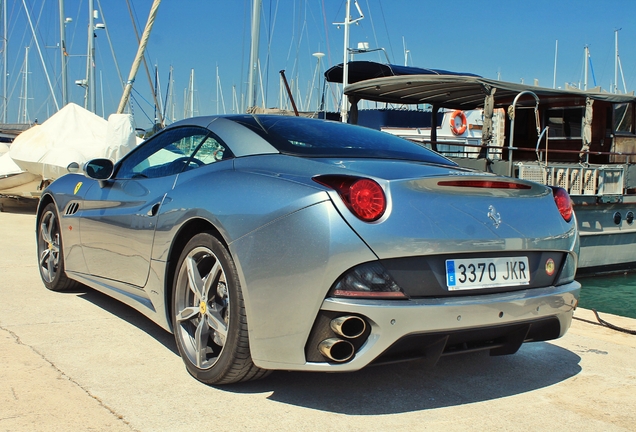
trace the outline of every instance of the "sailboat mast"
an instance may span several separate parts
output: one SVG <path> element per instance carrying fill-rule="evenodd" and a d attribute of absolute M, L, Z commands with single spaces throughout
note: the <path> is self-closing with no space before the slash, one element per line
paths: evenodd
<path fill-rule="evenodd" d="M 618 93 L 618 31 L 621 29 L 616 29 L 615 32 L 615 66 L 614 87 L 614 93 Z"/>
<path fill-rule="evenodd" d="M 340 112 L 342 122 L 346 123 L 348 119 L 348 109 L 349 105 L 348 100 L 344 94 L 344 89 L 348 83 L 348 72 L 349 50 L 350 25 L 362 20 L 364 16 L 356 0 L 353 1 L 360 16 L 352 21 L 350 13 L 351 0 L 347 0 L 346 5 L 346 13 L 344 23 L 340 23 L 344 25 L 344 49 L 343 72 L 343 91 Z M 341 25 L 338 22 L 334 24 Z"/>
<path fill-rule="evenodd" d="M 556 89 L 557 71 L 558 48 L 558 40 L 556 40 L 555 47 L 555 56 L 554 65 L 553 84 L 553 89 Z"/>
<path fill-rule="evenodd" d="M 348 119 L 348 101 L 344 93 L 344 89 L 348 83 L 348 66 L 349 54 L 348 50 L 349 42 L 350 13 L 350 0 L 347 0 L 346 5 L 346 12 L 344 24 L 344 49 L 343 72 L 343 92 L 341 104 L 341 118 L 342 122 L 346 123 Z"/>
<path fill-rule="evenodd" d="M 3 7 L 2 13 L 3 15 L 3 71 L 2 69 L 3 76 L 2 80 L 3 94 L 3 103 L 2 120 L 5 125 L 7 122 L 8 95 L 7 91 L 7 60 L 8 56 L 7 51 L 8 51 L 7 20 L 7 0 L 2 1 Z"/>
<path fill-rule="evenodd" d="M 21 99 L 23 100 L 19 116 L 18 123 L 22 123 L 26 124 L 29 120 L 28 111 L 28 66 L 29 48 L 28 45 L 25 49 L 25 57 L 23 70 L 22 95 Z"/>
<path fill-rule="evenodd" d="M 194 69 L 191 69 L 190 79 L 189 84 L 188 91 L 189 95 L 188 99 L 189 107 L 189 117 L 194 117 Z"/>
<path fill-rule="evenodd" d="M 589 55 L 589 47 L 586 45 L 584 48 L 584 90 L 586 90 L 587 92 L 588 86 L 588 75 Z"/>
<path fill-rule="evenodd" d="M 59 0 L 60 33 L 60 47 L 61 69 L 62 91 L 62 106 L 66 106 L 68 102 L 68 87 L 67 66 L 66 39 L 65 25 L 66 26 L 64 7 L 64 0 Z"/>
<path fill-rule="evenodd" d="M 253 0 L 252 22 L 251 29 L 251 42 L 250 65 L 248 84 L 248 107 L 252 106 L 256 106 L 257 92 L 257 87 L 256 74 L 258 70 L 259 37 L 260 33 L 260 16 L 262 5 L 262 0 Z"/>
<path fill-rule="evenodd" d="M 93 68 L 94 60 L 94 0 L 89 0 L 88 2 L 89 18 L 87 44 L 86 78 L 85 99 L 84 108 L 94 113 L 96 109 L 94 101 L 94 66 Z"/>

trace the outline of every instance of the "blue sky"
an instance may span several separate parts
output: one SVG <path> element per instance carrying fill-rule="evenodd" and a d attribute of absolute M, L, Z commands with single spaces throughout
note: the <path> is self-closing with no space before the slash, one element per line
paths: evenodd
<path fill-rule="evenodd" d="M 365 18 L 351 28 L 350 48 L 364 41 L 372 48 L 385 48 L 391 63 L 404 64 L 406 47 L 408 65 L 469 72 L 505 81 L 533 83 L 535 79 L 544 87 L 552 87 L 556 44 L 558 39 L 557 86 L 583 81 L 584 46 L 589 46 L 596 84 L 608 90 L 614 81 L 614 52 L 615 30 L 619 29 L 619 52 L 628 92 L 636 89 L 636 0 L 601 1 L 565 0 L 444 2 L 423 0 L 357 0 Z M 237 111 L 247 92 L 250 34 L 251 0 L 163 0 L 151 35 L 146 57 L 154 75 L 155 64 L 159 72 L 162 100 L 166 97 L 169 69 L 174 68 L 175 118 L 184 116 L 184 97 L 192 69 L 195 77 L 195 114 L 203 115 Z M 313 110 L 318 100 L 318 90 L 324 69 L 343 61 L 343 30 L 332 23 L 344 21 L 346 0 L 263 0 L 260 52 L 261 73 L 267 108 L 279 106 L 279 70 L 285 70 L 288 79 L 296 89 L 297 104 Z M 59 40 L 58 0 L 12 0 L 7 3 L 9 98 L 8 122 L 18 121 L 23 93 L 25 47 L 29 46 L 28 113 L 31 120 L 43 121 L 56 112 L 37 49 L 26 20 L 25 3 L 37 30 L 37 37 L 57 99 L 61 102 L 59 50 L 54 49 Z M 96 48 L 97 114 L 106 116 L 116 110 L 122 90 L 111 51 L 111 46 L 124 79 L 128 76 L 137 45 L 126 0 L 94 0 L 96 9 L 101 1 L 102 14 L 96 22 L 106 22 L 111 43 L 103 30 L 97 30 Z M 71 101 L 83 106 L 83 89 L 72 83 L 86 76 L 86 47 L 89 0 L 65 0 L 65 15 L 73 20 L 66 27 Z M 153 117 L 150 86 L 142 67 L 135 82 L 133 110 L 138 127 L 149 127 Z M 145 24 L 153 0 L 130 0 L 140 33 Z M 359 60 L 386 61 L 382 53 L 355 56 Z M 320 75 L 314 80 L 318 66 L 317 52 L 326 53 L 320 64 Z M 328 98 L 330 108 L 336 100 L 336 88 Z M 352 18 L 359 15 L 352 2 Z M 624 88 L 619 74 L 619 90 Z M 259 106 L 263 99 L 259 90 Z"/>

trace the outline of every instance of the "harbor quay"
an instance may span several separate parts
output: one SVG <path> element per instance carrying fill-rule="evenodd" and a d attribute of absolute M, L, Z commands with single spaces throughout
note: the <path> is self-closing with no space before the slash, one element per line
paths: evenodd
<path fill-rule="evenodd" d="M 173 336 L 134 310 L 89 288 L 61 293 L 48 291 L 40 280 L 36 256 L 34 203 L 1 199 L 0 226 L 0 431 L 177 431 L 205 427 L 219 431 L 256 430 L 292 431 L 459 430 L 498 430 L 515 431 L 569 429 L 580 431 L 636 431 L 636 335 L 602 326 L 592 311 L 578 308 L 567 335 L 551 342 L 526 343 L 515 355 L 491 357 L 485 352 L 444 357 L 433 368 L 418 361 L 366 368 L 360 372 L 335 374 L 276 371 L 263 380 L 229 386 L 207 387 L 188 375 L 178 354 Z M 621 329 L 636 331 L 636 320 L 600 312 L 601 319 Z"/>

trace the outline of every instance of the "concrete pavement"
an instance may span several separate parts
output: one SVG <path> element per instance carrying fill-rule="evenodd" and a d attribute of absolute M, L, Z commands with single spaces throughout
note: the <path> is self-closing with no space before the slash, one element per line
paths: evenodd
<path fill-rule="evenodd" d="M 218 388 L 202 385 L 186 373 L 171 336 L 135 311 L 89 288 L 69 293 L 56 293 L 46 290 L 40 280 L 36 262 L 34 209 L 5 204 L 0 216 L 0 431 L 171 431 L 205 429 L 218 431 L 257 430 L 306 431 L 321 430 L 510 430 L 515 431 L 573 429 L 580 431 L 636 431 L 636 336 L 618 332 L 596 325 L 592 313 L 578 308 L 572 328 L 564 338 L 547 343 L 527 344 L 514 356 L 490 357 L 485 353 L 443 358 L 435 368 L 427 369 L 415 362 L 371 368 L 355 373 L 338 374 L 275 372 L 262 381 Z M 636 320 L 603 314 L 603 318 L 619 326 L 636 329 Z"/>

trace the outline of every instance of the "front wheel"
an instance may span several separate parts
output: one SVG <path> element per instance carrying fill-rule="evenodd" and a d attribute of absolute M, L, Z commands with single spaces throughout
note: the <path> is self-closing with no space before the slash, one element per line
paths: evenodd
<path fill-rule="evenodd" d="M 249 348 L 247 321 L 242 293 L 234 262 L 226 248 L 210 233 L 200 233 L 193 237 L 186 246 L 180 256 L 174 281 L 172 304 L 174 333 L 177 347 L 189 373 L 202 382 L 209 384 L 225 384 L 261 378 L 265 376 L 268 372 L 253 365 Z"/>
<path fill-rule="evenodd" d="M 72 289 L 78 287 L 79 283 L 68 278 L 65 273 L 65 268 L 59 219 L 54 203 L 49 203 L 43 210 L 38 218 L 37 240 L 38 265 L 41 278 L 45 286 L 52 291 L 63 291 Z"/>

